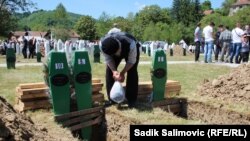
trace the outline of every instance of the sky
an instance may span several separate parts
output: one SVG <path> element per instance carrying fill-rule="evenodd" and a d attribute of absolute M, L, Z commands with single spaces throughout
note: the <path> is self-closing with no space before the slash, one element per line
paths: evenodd
<path fill-rule="evenodd" d="M 57 6 L 61 2 L 69 13 L 70 12 L 83 15 L 88 15 L 93 17 L 94 18 L 98 19 L 103 12 L 106 12 L 108 15 L 113 16 L 118 16 L 127 17 L 127 16 L 129 12 L 133 12 L 134 14 L 140 11 L 143 7 L 156 4 L 162 8 L 171 8 L 172 6 L 173 0 L 30 0 L 38 5 L 35 6 L 39 9 L 48 10 L 54 10 Z M 220 8 L 224 0 L 210 0 L 212 4 L 212 8 Z M 200 0 L 201 4 L 204 0 Z"/>

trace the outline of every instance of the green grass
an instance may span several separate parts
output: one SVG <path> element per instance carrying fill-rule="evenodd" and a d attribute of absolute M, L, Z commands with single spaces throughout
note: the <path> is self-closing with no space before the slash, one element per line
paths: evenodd
<path fill-rule="evenodd" d="M 182 88 L 181 92 L 180 97 L 192 97 L 194 92 L 196 91 L 197 85 L 203 82 L 204 79 L 211 79 L 215 78 L 220 75 L 227 73 L 230 69 L 227 67 L 218 66 L 203 64 L 185 64 L 179 65 L 168 65 L 168 79 L 180 81 Z M 1 90 L 0 95 L 7 99 L 12 105 L 14 104 L 15 94 L 15 89 L 20 83 L 39 82 L 43 81 L 42 66 L 33 67 L 29 66 L 23 67 L 17 67 L 17 69 L 11 69 L 9 70 L 5 68 L 0 68 L 0 82 L 1 80 L 0 88 Z M 156 119 L 152 121 L 157 121 L 157 123 L 162 120 L 167 122 L 169 120 L 161 117 L 158 118 L 158 114 L 153 114 L 150 112 L 143 112 L 126 110 L 124 114 L 133 116 L 137 117 L 145 117 L 145 119 L 152 118 L 151 116 L 155 116 Z M 105 63 L 92 63 L 92 68 L 93 78 L 100 78 L 105 83 Z M 138 69 L 139 75 L 139 81 L 151 81 L 150 68 L 152 67 L 149 65 L 139 65 Z M 103 88 L 103 93 L 105 93 L 105 85 Z M 156 113 L 161 113 L 160 111 Z M 185 121 L 185 120 L 180 123 Z"/>
<path fill-rule="evenodd" d="M 195 93 L 199 85 L 206 79 L 211 80 L 229 72 L 231 68 L 209 64 L 201 64 L 197 63 L 195 64 L 172 64 L 167 66 L 168 70 L 167 69 L 168 79 L 171 80 L 175 80 L 179 81 L 182 87 L 179 97 L 185 97 L 189 99 L 197 100 L 206 102 L 212 104 L 218 105 L 221 103 L 229 105 L 224 107 L 244 112 L 249 109 L 246 104 L 242 107 L 233 103 L 225 103 L 225 102 L 207 97 L 201 97 Z M 32 66 L 26 66 L 24 67 L 18 67 L 14 70 L 12 69 L 0 68 L 0 90 L 1 88 L 0 95 L 7 99 L 13 106 L 15 99 L 15 89 L 20 83 L 39 82 L 43 81 L 42 66 L 30 67 Z M 126 117 L 135 119 L 140 122 L 144 124 L 194 124 L 201 123 L 200 121 L 196 121 L 188 120 L 177 117 L 170 113 L 165 112 L 158 108 L 140 110 L 142 109 L 123 110 L 119 110 L 114 106 L 108 109 Z M 50 111 L 36 111 L 27 113 L 36 121 L 48 126 L 53 133 L 57 131 L 58 125 L 53 122 L 52 120 L 48 122 L 46 118 L 54 115 Z M 104 82 L 104 86 L 102 92 L 106 95 L 105 84 L 105 63 L 92 63 L 94 58 L 90 57 L 91 62 L 92 72 L 93 78 L 99 78 Z M 151 81 L 151 75 L 150 73 L 151 65 L 138 65 L 139 81 Z M 191 60 L 193 56 L 186 56 Z M 118 68 L 120 69 L 125 65 L 122 65 Z M 0 58 L 0 62 L 4 59 Z M 177 59 L 172 58 L 176 61 Z"/>

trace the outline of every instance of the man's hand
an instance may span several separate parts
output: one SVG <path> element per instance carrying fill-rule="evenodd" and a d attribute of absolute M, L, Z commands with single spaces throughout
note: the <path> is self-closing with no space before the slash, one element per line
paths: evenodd
<path fill-rule="evenodd" d="M 122 72 L 121 74 L 120 72 L 118 80 L 120 82 L 124 82 L 125 78 L 125 76 Z"/>
<path fill-rule="evenodd" d="M 117 71 L 113 71 L 113 77 L 115 81 L 119 81 L 118 78 L 119 80 L 120 73 Z"/>
<path fill-rule="evenodd" d="M 113 77 L 115 81 L 124 82 L 125 78 L 125 77 L 124 73 L 121 73 L 117 71 L 113 71 Z"/>

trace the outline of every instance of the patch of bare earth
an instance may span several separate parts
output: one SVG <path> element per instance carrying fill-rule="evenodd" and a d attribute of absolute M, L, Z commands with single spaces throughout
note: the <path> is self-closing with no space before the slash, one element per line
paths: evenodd
<path fill-rule="evenodd" d="M 189 119 L 203 121 L 201 122 L 212 124 L 250 124 L 250 115 L 248 114 L 239 113 L 237 112 L 222 108 L 223 107 L 217 107 L 206 104 L 202 102 L 194 101 L 189 101 L 187 107 L 187 114 Z"/>
<path fill-rule="evenodd" d="M 35 125 L 32 120 L 28 117 L 22 114 L 17 113 L 10 104 L 6 102 L 5 98 L 0 97 L 0 140 L 7 141 L 12 141 L 16 140 L 25 141 L 54 141 L 58 140 L 54 138 L 53 137 L 48 135 L 47 130 L 46 128 Z"/>
<path fill-rule="evenodd" d="M 119 114 L 119 113 L 112 110 L 107 109 L 106 112 L 107 130 L 107 141 L 128 141 L 130 136 L 129 129 L 131 124 L 138 124 L 138 121 L 136 121 L 132 119 L 125 117 Z"/>

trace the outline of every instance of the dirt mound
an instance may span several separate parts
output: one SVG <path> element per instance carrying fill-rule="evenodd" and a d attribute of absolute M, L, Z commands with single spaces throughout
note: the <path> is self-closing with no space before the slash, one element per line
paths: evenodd
<path fill-rule="evenodd" d="M 133 120 L 118 114 L 119 113 L 114 112 L 110 110 L 107 110 L 106 114 L 107 126 L 107 141 L 128 141 L 130 137 L 129 129 L 131 124 L 138 124 L 138 122 L 134 121 Z"/>
<path fill-rule="evenodd" d="M 204 95 L 223 100 L 228 100 L 236 102 L 240 102 L 249 103 L 250 101 L 250 64 L 243 64 L 233 70 L 228 74 L 221 76 L 218 77 L 218 78 L 211 81 L 207 80 L 204 83 L 198 90 L 198 94 L 204 96 Z"/>
<path fill-rule="evenodd" d="M 173 56 L 183 56 L 183 48 L 181 46 L 177 45 L 173 48 Z M 189 56 L 195 54 L 191 52 L 190 52 L 187 48 L 186 51 L 186 56 Z M 167 52 L 168 55 L 170 55 L 170 49 L 168 49 Z"/>
<path fill-rule="evenodd" d="M 32 120 L 24 115 L 17 113 L 9 103 L 7 103 L 5 99 L 1 97 L 0 98 L 0 140 L 7 141 L 12 141 L 16 140 L 23 141 L 28 141 L 32 140 L 39 141 L 50 141 L 57 140 L 47 134 L 47 129 L 42 127 L 39 127 L 34 124 Z"/>

